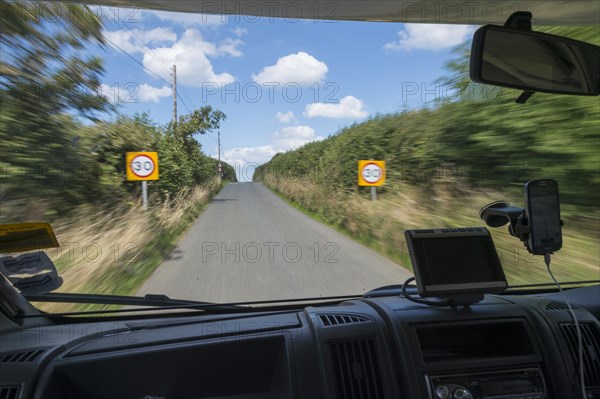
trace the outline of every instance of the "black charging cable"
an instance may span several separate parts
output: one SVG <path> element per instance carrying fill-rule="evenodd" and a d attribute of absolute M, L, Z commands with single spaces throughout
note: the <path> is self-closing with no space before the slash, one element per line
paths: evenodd
<path fill-rule="evenodd" d="M 585 379 L 584 369 L 583 348 L 583 342 L 581 328 L 575 313 L 572 306 L 566 296 L 560 284 L 555 277 L 550 267 L 551 259 L 551 253 L 544 253 L 544 262 L 547 268 L 547 270 L 551 278 L 557 287 L 561 295 L 563 300 L 566 304 L 569 312 L 574 322 L 576 329 L 578 344 L 578 355 L 579 383 L 581 387 L 583 396 L 584 399 L 586 398 Z"/>
<path fill-rule="evenodd" d="M 413 297 L 407 292 L 407 288 L 410 282 L 415 281 L 415 277 L 411 277 L 405 281 L 402 285 L 402 293 L 405 298 L 413 302 L 421 304 L 425 304 L 431 306 L 452 306 L 451 302 L 447 300 L 437 301 L 432 301 L 420 298 Z"/>

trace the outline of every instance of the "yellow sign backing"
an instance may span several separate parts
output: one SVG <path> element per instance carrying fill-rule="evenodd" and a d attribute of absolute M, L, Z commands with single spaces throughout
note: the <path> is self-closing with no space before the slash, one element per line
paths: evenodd
<path fill-rule="evenodd" d="M 380 186 L 384 185 L 386 177 L 386 170 L 385 161 L 379 160 L 359 160 L 358 165 L 358 186 Z"/>
<path fill-rule="evenodd" d="M 158 152 L 126 152 L 126 166 L 127 180 L 133 181 L 154 180 L 159 180 L 158 156 Z"/>

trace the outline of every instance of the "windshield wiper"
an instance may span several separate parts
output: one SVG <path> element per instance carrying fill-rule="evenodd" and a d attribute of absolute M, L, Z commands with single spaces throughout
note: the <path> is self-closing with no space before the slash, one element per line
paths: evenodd
<path fill-rule="evenodd" d="M 556 287 L 554 282 L 548 282 L 546 283 L 527 284 L 523 285 L 511 285 L 507 288 L 510 289 L 515 289 L 539 287 L 550 286 Z M 581 281 L 559 282 L 561 286 L 567 285 L 590 284 L 595 284 L 600 283 L 600 280 L 585 280 Z"/>
<path fill-rule="evenodd" d="M 197 311 L 220 313 L 249 311 L 253 312 L 266 310 L 274 308 L 282 309 L 288 304 L 307 302 L 311 306 L 335 304 L 342 300 L 356 299 L 361 298 L 361 294 L 337 296 L 301 298 L 225 303 L 198 302 L 172 299 L 162 295 L 150 296 L 152 303 L 163 303 L 159 307 L 99 310 L 57 313 L 49 313 L 18 315 L 19 318 L 56 317 L 71 316 L 81 316 L 97 314 L 113 314 L 139 312 L 168 310 L 189 309 Z M 137 303 L 147 306 L 158 306 L 149 304 L 145 297 L 136 297 L 84 294 L 51 293 L 40 295 L 30 295 L 24 296 L 31 301 L 42 301 L 86 303 L 133 305 Z M 107 297 L 113 298 L 112 304 L 106 301 Z M 247 305 L 261 305 L 259 309 Z M 262 305 L 277 305 L 273 307 L 267 307 Z M 171 300 L 173 304 L 164 303 Z M 63 295 L 63 299 L 58 299 Z"/>
<path fill-rule="evenodd" d="M 363 294 L 363 298 L 374 298 L 388 296 L 402 296 L 402 283 L 397 285 L 389 285 L 373 289 Z M 507 291 L 520 290 L 539 287 L 549 287 L 554 289 L 555 285 L 552 281 L 548 283 L 543 283 L 520 285 L 512 285 L 507 288 Z M 596 284 L 600 283 L 600 280 L 587 280 L 581 281 L 560 282 L 561 286 L 588 284 Z M 409 284 L 407 287 L 408 292 L 412 294 L 417 293 L 417 287 L 413 284 Z"/>
<path fill-rule="evenodd" d="M 147 294 L 143 297 L 133 296 L 105 295 L 95 294 L 59 293 L 46 293 L 42 294 L 28 294 L 23 296 L 31 302 L 46 302 L 69 303 L 99 304 L 106 305 L 116 305 L 139 306 L 158 307 L 175 306 L 179 307 L 203 305 L 215 305 L 214 303 L 188 300 L 172 299 L 165 295 L 159 294 Z"/>

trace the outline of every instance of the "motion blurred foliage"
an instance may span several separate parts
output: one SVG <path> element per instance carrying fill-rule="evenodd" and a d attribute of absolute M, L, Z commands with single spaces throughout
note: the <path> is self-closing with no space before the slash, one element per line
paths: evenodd
<path fill-rule="evenodd" d="M 321 220 L 329 223 L 404 265 L 410 266 L 403 235 L 404 229 L 463 226 L 483 223 L 477 215 L 480 208 L 491 201 L 505 199 L 518 206 L 523 206 L 523 185 L 528 179 L 553 177 L 559 182 L 562 216 L 565 221 L 563 249 L 554 263 L 558 277 L 563 281 L 597 279 L 599 275 L 600 256 L 598 249 L 600 238 L 600 103 L 597 97 L 580 97 L 537 93 L 525 104 L 515 104 L 518 91 L 473 84 L 468 77 L 470 43 L 455 48 L 453 59 L 447 65 L 447 73 L 436 81 L 443 96 L 421 108 L 390 115 L 377 115 L 362 123 L 352 125 L 321 141 L 310 143 L 295 150 L 277 154 L 268 162 L 257 168 L 253 177 Z M 503 253 L 502 261 L 511 285 L 548 281 L 547 274 L 538 259 L 529 259 L 521 244 L 508 235 L 505 229 L 492 229 L 497 248 Z M 378 200 L 373 204 L 369 199 L 370 188 L 357 186 L 357 164 L 360 159 L 386 160 L 387 178 L 385 186 L 378 189 Z M 600 45 L 600 27 L 554 27 L 543 30 Z"/>
<path fill-rule="evenodd" d="M 254 180 L 264 180 L 268 176 L 304 178 L 340 190 L 361 191 L 367 195 L 369 188 L 357 189 L 357 161 L 361 159 L 381 159 L 387 162 L 388 179 L 384 191 L 393 191 L 397 182 L 409 183 L 427 190 L 434 184 L 446 182 L 501 189 L 517 186 L 532 178 L 553 177 L 559 181 L 562 202 L 596 212 L 600 199 L 600 103 L 597 97 L 580 97 L 537 93 L 525 104 L 515 104 L 518 91 L 473 84 L 468 77 L 470 43 L 466 43 L 456 48 L 453 59 L 446 64 L 447 74 L 436 81 L 443 96 L 423 108 L 390 115 L 375 116 L 363 123 L 353 125 L 322 141 L 308 144 L 298 149 L 275 155 L 272 160 L 256 169 Z M 600 45 L 600 27 L 553 27 L 543 30 Z"/>
<path fill-rule="evenodd" d="M 207 106 L 180 117 L 178 123 L 158 127 L 147 115 L 125 116 L 119 114 L 118 105 L 112 104 L 101 93 L 101 77 L 104 71 L 101 58 L 86 56 L 85 49 L 89 46 L 103 46 L 102 22 L 87 6 L 39 2 L 11 2 L 0 0 L 0 41 L 2 56 L 0 60 L 0 198 L 2 202 L 2 221 L 45 218 L 85 204 L 114 206 L 118 201 L 130 201 L 139 189 L 139 184 L 125 181 L 125 151 L 158 151 L 161 180 L 149 183 L 156 203 L 213 180 L 217 173 L 217 161 L 205 155 L 194 136 L 218 128 L 225 115 Z M 234 167 L 223 163 L 223 179 L 235 181 Z"/>

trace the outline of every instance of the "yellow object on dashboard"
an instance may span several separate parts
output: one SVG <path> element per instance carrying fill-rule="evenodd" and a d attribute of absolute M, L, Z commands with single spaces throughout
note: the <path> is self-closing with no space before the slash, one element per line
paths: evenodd
<path fill-rule="evenodd" d="M 0 225 L 0 253 L 15 252 L 21 252 L 33 250 L 37 250 L 46 248 L 59 247 L 58 241 L 50 224 L 46 223 L 17 223 L 15 224 L 4 224 Z"/>

